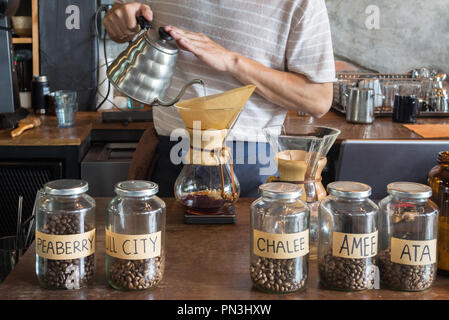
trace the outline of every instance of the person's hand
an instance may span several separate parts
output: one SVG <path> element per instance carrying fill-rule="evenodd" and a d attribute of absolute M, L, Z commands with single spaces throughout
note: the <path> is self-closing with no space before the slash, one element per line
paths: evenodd
<path fill-rule="evenodd" d="M 116 4 L 108 11 L 103 20 L 103 23 L 110 38 L 115 42 L 122 43 L 131 41 L 136 34 L 141 30 L 136 18 L 139 16 L 144 16 L 148 21 L 152 21 L 153 17 L 153 12 L 149 6 L 135 2 L 136 3 L 120 4 Z"/>
<path fill-rule="evenodd" d="M 230 71 L 234 60 L 237 53 L 224 48 L 203 34 L 199 33 L 190 32 L 174 26 L 166 26 L 164 29 L 175 39 L 180 49 L 191 52 L 202 61 L 214 69 L 221 71 Z"/>

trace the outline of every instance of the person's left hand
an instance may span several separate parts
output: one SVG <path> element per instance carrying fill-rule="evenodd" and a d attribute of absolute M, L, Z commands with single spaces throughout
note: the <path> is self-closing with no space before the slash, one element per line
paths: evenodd
<path fill-rule="evenodd" d="M 174 26 L 166 26 L 164 29 L 175 39 L 180 49 L 191 52 L 202 61 L 214 69 L 221 71 L 230 71 L 230 69 L 234 60 L 236 53 L 224 48 L 203 34 L 199 33 L 190 32 Z"/>

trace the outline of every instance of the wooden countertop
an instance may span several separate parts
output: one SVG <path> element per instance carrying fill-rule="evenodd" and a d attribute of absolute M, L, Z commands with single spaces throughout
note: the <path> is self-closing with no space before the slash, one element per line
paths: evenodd
<path fill-rule="evenodd" d="M 434 287 L 422 292 L 404 292 L 385 290 L 372 290 L 357 292 L 347 292 L 333 291 L 322 288 L 319 283 L 316 260 L 310 262 L 309 280 L 305 291 L 284 295 L 272 295 L 253 290 L 249 272 L 249 210 L 252 199 L 240 199 L 237 204 L 237 223 L 233 225 L 219 225 L 211 226 L 183 224 L 183 212 L 181 206 L 172 199 L 164 199 L 167 204 L 166 249 L 167 259 L 164 278 L 157 288 L 136 292 L 127 292 L 114 290 L 107 284 L 105 276 L 104 245 L 105 238 L 104 229 L 105 208 L 110 199 L 99 198 L 97 202 L 97 227 L 96 271 L 94 281 L 89 287 L 76 291 L 65 291 L 47 290 L 40 287 L 35 276 L 35 252 L 33 246 L 27 251 L 13 271 L 0 286 L 0 299 L 10 300 L 23 299 L 62 300 L 71 299 L 110 300 L 114 299 L 127 300 L 212 300 L 271 299 L 288 300 L 292 299 L 307 300 L 356 300 L 421 299 L 426 300 L 449 299 L 449 279 L 438 276 Z"/>
<path fill-rule="evenodd" d="M 349 139 L 357 139 L 388 140 L 395 139 L 399 140 L 418 139 L 426 140 L 401 124 L 393 122 L 391 117 L 380 117 L 376 118 L 373 124 L 352 124 L 347 122 L 344 116 L 335 111 L 331 111 L 324 116 L 323 118 L 317 119 L 310 117 L 303 117 L 297 116 L 295 112 L 289 112 L 289 115 L 286 120 L 285 125 L 288 131 L 293 133 L 296 127 L 307 124 L 322 126 L 326 126 L 338 129 L 342 132 L 337 139 L 337 143 Z M 438 118 L 418 118 L 417 124 L 449 124 L 449 118 Z"/>
<path fill-rule="evenodd" d="M 12 139 L 8 130 L 0 130 L 0 146 L 79 146 L 89 135 L 92 130 L 144 130 L 153 125 L 152 122 L 141 122 L 131 123 L 126 126 L 121 123 L 101 123 L 101 113 L 97 112 L 78 112 L 74 128 L 59 128 L 57 125 L 57 120 L 55 116 L 41 116 L 42 126 L 26 131 L 20 136 Z"/>
<path fill-rule="evenodd" d="M 58 128 L 56 117 L 52 116 L 41 116 L 42 126 L 25 132 L 20 136 L 15 138 L 11 138 L 8 130 L 0 130 L 0 146 L 78 146 L 87 138 L 92 130 L 144 130 L 151 126 L 152 122 L 141 122 L 131 123 L 126 126 L 120 123 L 101 123 L 101 113 L 95 112 L 78 112 L 75 126 L 71 128 Z M 285 123 L 289 131 L 294 132 L 294 129 L 305 124 L 309 124 L 334 127 L 342 131 L 341 135 L 337 138 L 337 143 L 347 139 L 424 139 L 401 124 L 392 122 L 391 118 L 377 118 L 372 125 L 353 124 L 347 123 L 343 116 L 333 111 L 331 111 L 323 117 L 319 119 L 315 119 L 311 117 L 300 117 L 296 115 L 296 112 L 290 111 Z M 420 118 L 417 123 L 436 124 L 449 124 L 449 118 Z"/>

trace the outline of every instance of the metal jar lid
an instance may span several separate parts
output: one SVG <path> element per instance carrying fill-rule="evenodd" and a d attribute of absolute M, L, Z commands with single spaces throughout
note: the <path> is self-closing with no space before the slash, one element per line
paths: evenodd
<path fill-rule="evenodd" d="M 154 182 L 139 180 L 132 180 L 120 182 L 115 185 L 115 193 L 118 195 L 128 197 L 145 197 L 152 196 L 158 193 L 158 185 Z"/>
<path fill-rule="evenodd" d="M 432 190 L 429 186 L 417 183 L 411 182 L 395 182 L 391 183 L 387 186 L 387 190 L 390 195 L 395 196 L 402 198 L 417 199 L 429 199 L 432 195 Z"/>
<path fill-rule="evenodd" d="M 60 180 L 56 180 L 49 182 L 44 185 L 44 192 L 49 195 L 68 196 L 76 195 L 84 193 L 88 191 L 88 184 L 85 180 L 67 179 L 62 179 Z"/>
<path fill-rule="evenodd" d="M 337 197 L 349 198 L 352 199 L 368 198 L 372 192 L 371 187 L 365 184 L 357 182 L 347 181 L 339 181 L 328 184 L 327 189 L 328 193 Z"/>
<path fill-rule="evenodd" d="M 264 184 L 259 187 L 259 191 L 262 197 L 266 197 L 275 199 L 286 200 L 296 199 L 302 197 L 302 188 L 296 184 L 280 182 L 273 182 Z"/>

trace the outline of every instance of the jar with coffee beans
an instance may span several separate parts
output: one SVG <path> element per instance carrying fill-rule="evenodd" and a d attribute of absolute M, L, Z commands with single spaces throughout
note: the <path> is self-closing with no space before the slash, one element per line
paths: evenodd
<path fill-rule="evenodd" d="M 356 291 L 368 289 L 373 289 L 378 286 L 378 272 L 376 261 L 378 250 L 378 229 L 377 220 L 379 208 L 374 202 L 369 199 L 371 192 L 371 187 L 362 183 L 346 181 L 332 182 L 327 187 L 329 196 L 322 200 L 319 209 L 318 269 L 321 284 L 330 289 L 345 291 Z"/>
<path fill-rule="evenodd" d="M 36 250 L 36 272 L 39 282 L 43 287 L 53 289 L 78 289 L 84 287 L 93 279 L 95 258 L 95 200 L 87 194 L 88 188 L 88 183 L 81 180 L 69 180 L 65 179 L 52 181 L 44 185 L 44 195 L 36 201 L 36 232 L 35 236 Z"/>
<path fill-rule="evenodd" d="M 436 276 L 437 262 L 438 219 L 439 213 L 438 207 L 429 199 L 432 195 L 432 189 L 428 186 L 421 184 L 409 182 L 396 182 L 388 185 L 387 190 L 389 195 L 380 202 L 379 228 L 381 236 L 379 240 L 379 267 L 381 284 L 389 289 L 407 291 L 421 291 L 429 288 L 433 285 Z"/>
<path fill-rule="evenodd" d="M 308 277 L 310 213 L 308 206 L 300 200 L 303 190 L 297 185 L 288 183 L 275 182 L 261 185 L 259 189 L 261 197 L 251 204 L 250 275 L 255 288 L 270 293 L 292 293 L 305 288 Z"/>
<path fill-rule="evenodd" d="M 163 278 L 165 262 L 165 239 L 166 205 L 157 195 L 158 185 L 152 182 L 135 180 L 121 182 L 115 185 L 115 191 L 117 195 L 110 203 L 107 208 L 106 221 L 106 275 L 108 283 L 114 288 L 120 290 L 142 290 L 152 288 L 158 285 Z"/>

